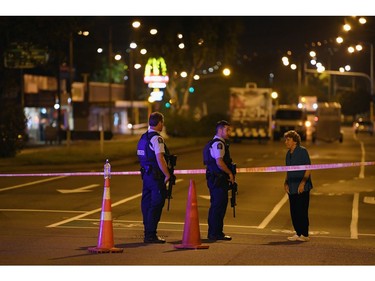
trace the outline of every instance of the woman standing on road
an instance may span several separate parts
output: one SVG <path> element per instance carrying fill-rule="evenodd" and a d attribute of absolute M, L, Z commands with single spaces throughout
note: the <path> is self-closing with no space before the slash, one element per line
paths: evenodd
<path fill-rule="evenodd" d="M 305 242 L 309 241 L 309 219 L 308 215 L 310 191 L 313 187 L 311 179 L 311 170 L 303 170 L 301 171 L 288 171 L 286 177 L 284 184 L 284 190 L 288 193 L 290 206 L 290 212 L 293 226 L 296 234 L 288 238 L 289 241 L 300 241 Z M 292 130 L 284 133 L 285 143 L 288 150 L 286 154 L 286 166 L 305 165 L 311 165 L 309 154 L 306 148 L 301 146 L 301 137 L 296 131 Z"/>

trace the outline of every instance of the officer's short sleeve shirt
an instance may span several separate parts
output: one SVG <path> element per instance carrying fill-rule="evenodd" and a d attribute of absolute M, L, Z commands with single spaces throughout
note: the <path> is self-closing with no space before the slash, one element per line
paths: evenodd
<path fill-rule="evenodd" d="M 224 139 L 217 136 L 214 137 L 214 138 L 222 140 L 223 141 L 215 141 L 212 145 L 210 149 L 211 156 L 215 159 L 222 158 L 224 157 L 225 151 L 225 147 L 223 143 L 224 141 L 225 143 Z"/>
<path fill-rule="evenodd" d="M 159 135 L 156 135 L 152 137 L 150 141 L 151 145 L 150 146 L 151 150 L 152 150 L 156 153 L 154 154 L 165 153 L 164 139 Z M 149 129 L 149 132 L 155 132 L 155 130 Z"/>

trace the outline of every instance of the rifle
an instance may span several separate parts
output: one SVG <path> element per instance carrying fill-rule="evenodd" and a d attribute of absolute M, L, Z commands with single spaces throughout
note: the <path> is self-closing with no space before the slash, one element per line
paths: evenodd
<path fill-rule="evenodd" d="M 168 184 L 167 192 L 167 196 L 166 196 L 168 200 L 167 210 L 169 211 L 170 203 L 171 198 L 172 200 L 172 191 L 173 185 L 175 185 L 176 178 L 174 174 L 174 167 L 176 166 L 177 156 L 175 155 L 170 155 L 168 161 L 168 169 L 170 174 L 170 178 Z"/>
<path fill-rule="evenodd" d="M 236 182 L 232 183 L 234 184 L 230 184 L 231 193 L 231 197 L 230 202 L 231 202 L 231 206 L 233 209 L 233 217 L 235 217 L 236 216 L 235 209 L 236 204 L 237 206 L 236 201 L 236 196 L 238 192 L 238 186 Z"/>
<path fill-rule="evenodd" d="M 230 184 L 229 188 L 231 191 L 231 196 L 230 203 L 231 201 L 231 206 L 233 209 L 233 217 L 237 216 L 236 215 L 235 210 L 235 206 L 237 205 L 236 200 L 236 196 L 238 193 L 238 185 L 235 181 L 233 184 Z M 231 170 L 234 176 L 236 173 L 236 164 L 234 163 L 232 163 L 230 167 Z"/>

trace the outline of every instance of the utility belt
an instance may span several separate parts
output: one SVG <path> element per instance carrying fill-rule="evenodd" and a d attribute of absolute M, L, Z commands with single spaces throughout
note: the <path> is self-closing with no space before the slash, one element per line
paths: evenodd
<path fill-rule="evenodd" d="M 229 177 L 226 173 L 222 172 L 218 172 L 214 171 L 206 170 L 206 180 L 208 181 L 210 189 L 211 188 L 224 188 L 229 189 L 229 183 L 228 181 Z"/>
<path fill-rule="evenodd" d="M 142 180 L 144 176 L 145 175 L 151 175 L 157 180 L 164 180 L 164 175 L 160 169 L 152 166 L 153 165 L 147 165 L 140 168 L 142 169 L 140 169 Z"/>
<path fill-rule="evenodd" d="M 211 186 L 215 188 L 217 187 L 226 188 L 229 190 L 231 189 L 231 185 L 228 180 L 229 180 L 229 178 L 228 174 L 222 171 L 215 171 L 207 169 L 206 170 L 206 179 L 210 184 Z M 237 173 L 236 172 L 236 164 L 231 163 L 228 168 L 232 171 L 233 174 Z"/>

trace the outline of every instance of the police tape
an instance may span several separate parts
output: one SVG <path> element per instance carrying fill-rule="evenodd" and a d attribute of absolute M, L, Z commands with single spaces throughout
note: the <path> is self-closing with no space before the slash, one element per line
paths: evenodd
<path fill-rule="evenodd" d="M 351 167 L 366 166 L 370 166 L 375 165 L 375 162 L 352 162 L 348 163 L 342 163 L 322 164 L 306 165 L 284 166 L 257 167 L 243 168 L 236 168 L 237 173 L 252 173 L 275 172 L 286 172 L 291 171 L 312 170 L 316 170 L 331 169 Z M 34 177 L 69 176 L 103 176 L 105 172 L 75 172 L 73 173 L 37 173 L 19 174 L 15 173 L 9 174 L 0 174 L 0 177 Z M 174 170 L 174 174 L 205 174 L 207 169 L 187 169 L 185 170 Z M 111 172 L 111 176 L 114 175 L 118 175 L 122 176 L 127 175 L 139 175 L 142 173 L 139 171 L 126 171 L 122 172 Z"/>

